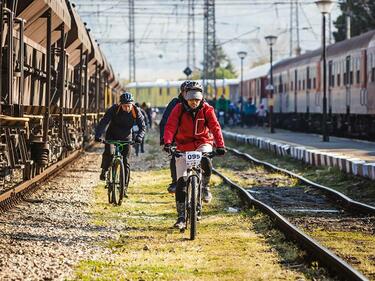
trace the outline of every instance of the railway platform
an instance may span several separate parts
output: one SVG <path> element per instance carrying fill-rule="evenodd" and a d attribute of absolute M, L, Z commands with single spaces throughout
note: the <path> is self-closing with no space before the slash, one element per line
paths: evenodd
<path fill-rule="evenodd" d="M 224 133 L 226 137 L 258 146 L 260 148 L 270 150 L 281 156 L 287 155 L 310 164 L 318 166 L 336 166 L 341 170 L 348 173 L 375 179 L 375 143 L 367 141 L 334 137 L 330 137 L 330 142 L 323 142 L 321 135 L 287 131 L 289 130 L 276 129 L 276 133 L 271 134 L 268 128 L 253 127 L 249 128 L 241 128 L 237 128 L 225 129 Z"/>

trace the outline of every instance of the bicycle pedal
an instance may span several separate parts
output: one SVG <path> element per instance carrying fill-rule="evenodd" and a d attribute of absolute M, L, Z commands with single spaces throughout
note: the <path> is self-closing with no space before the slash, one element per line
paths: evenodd
<path fill-rule="evenodd" d="M 129 197 L 125 192 L 124 197 L 125 198 L 129 198 Z"/>
<path fill-rule="evenodd" d="M 180 233 L 184 233 L 185 231 L 185 227 L 179 229 L 180 231 Z"/>

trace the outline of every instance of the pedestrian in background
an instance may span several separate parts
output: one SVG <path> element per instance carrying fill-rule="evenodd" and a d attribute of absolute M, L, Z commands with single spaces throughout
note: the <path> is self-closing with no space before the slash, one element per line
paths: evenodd
<path fill-rule="evenodd" d="M 267 116 L 267 112 L 264 105 L 262 104 L 260 104 L 259 107 L 256 112 L 257 118 L 257 122 L 258 126 L 263 127 L 265 122 L 265 120 Z"/>
<path fill-rule="evenodd" d="M 251 127 L 251 126 L 255 125 L 256 121 L 256 106 L 253 104 L 252 99 L 250 96 L 247 101 L 244 104 L 243 110 L 244 116 L 244 124 L 247 126 Z"/>
<path fill-rule="evenodd" d="M 135 103 L 135 105 L 140 111 L 144 119 L 146 129 L 149 125 L 149 120 L 147 114 L 140 105 L 139 103 Z M 136 156 L 138 156 L 140 151 L 142 153 L 144 153 L 145 152 L 144 147 L 144 139 L 143 137 L 141 143 L 137 143 L 134 145 L 135 149 Z M 138 134 L 139 130 L 139 128 L 137 124 L 135 122 L 132 129 L 133 137 L 133 138 Z"/>
<path fill-rule="evenodd" d="M 142 106 L 142 108 L 146 113 L 148 117 L 149 123 L 149 128 L 152 128 L 153 119 L 152 118 L 152 110 L 151 105 L 148 101 L 147 105 L 146 102 L 143 102 L 141 108 Z"/>

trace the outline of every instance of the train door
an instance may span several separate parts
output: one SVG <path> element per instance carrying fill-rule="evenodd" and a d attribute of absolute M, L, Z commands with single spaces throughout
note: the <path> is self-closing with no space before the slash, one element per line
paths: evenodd
<path fill-rule="evenodd" d="M 368 97 L 367 80 L 367 53 L 366 49 L 361 51 L 360 68 L 360 98 L 361 112 L 365 113 L 366 115 L 367 111 L 367 101 Z"/>
<path fill-rule="evenodd" d="M 306 113 L 308 114 L 310 111 L 310 93 L 308 87 L 308 82 L 310 78 L 310 67 L 307 67 L 306 70 L 306 74 L 304 78 L 306 79 L 303 84 L 304 84 L 304 88 L 306 89 L 304 89 L 306 92 Z"/>
<path fill-rule="evenodd" d="M 332 115 L 332 97 L 333 79 L 333 62 L 331 59 L 328 64 L 328 109 L 329 115 Z"/>
<path fill-rule="evenodd" d="M 375 63 L 375 48 L 372 48 L 368 50 L 368 72 L 367 89 L 369 94 L 368 95 L 367 99 L 368 113 L 372 115 L 375 114 Z"/>
<path fill-rule="evenodd" d="M 346 112 L 349 116 L 350 112 L 351 92 L 351 86 L 353 78 L 352 66 L 351 61 L 351 56 L 347 56 L 345 62 L 345 67 L 344 80 L 345 86 L 346 92 L 345 90 L 346 96 Z"/>
<path fill-rule="evenodd" d="M 297 112 L 297 96 L 298 78 L 298 74 L 297 69 L 295 69 L 294 74 L 294 110 L 296 114 Z"/>
<path fill-rule="evenodd" d="M 279 107 L 279 112 L 282 113 L 282 108 L 283 98 L 283 94 L 284 90 L 283 87 L 283 78 L 281 73 L 279 76 L 279 86 L 278 84 L 279 88 L 278 91 Z"/>

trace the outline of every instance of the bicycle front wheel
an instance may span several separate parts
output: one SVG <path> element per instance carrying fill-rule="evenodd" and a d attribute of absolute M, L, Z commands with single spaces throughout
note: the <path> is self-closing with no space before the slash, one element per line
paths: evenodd
<path fill-rule="evenodd" d="M 197 177 L 196 176 L 192 176 L 189 181 L 190 187 L 189 187 L 191 192 L 190 193 L 191 196 L 190 201 L 190 211 L 189 209 L 190 215 L 190 240 L 194 240 L 197 234 L 197 216 L 198 186 L 199 182 Z"/>
<path fill-rule="evenodd" d="M 115 159 L 112 168 L 112 177 L 113 181 L 112 192 L 112 204 L 120 206 L 122 203 L 124 192 L 124 182 L 125 178 L 124 171 L 124 167 L 123 162 L 119 159 Z"/>
<path fill-rule="evenodd" d="M 108 201 L 111 205 L 113 202 L 113 186 L 112 167 L 110 167 L 108 171 L 107 180 L 107 189 L 108 197 Z"/>
<path fill-rule="evenodd" d="M 127 193 L 130 179 L 130 166 L 128 162 L 125 167 L 125 175 L 124 192 L 124 196 L 127 197 Z"/>

